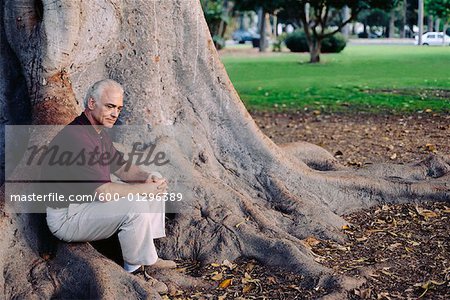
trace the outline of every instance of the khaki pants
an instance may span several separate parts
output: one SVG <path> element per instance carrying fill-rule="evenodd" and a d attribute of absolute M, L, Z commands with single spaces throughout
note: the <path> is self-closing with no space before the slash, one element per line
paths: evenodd
<path fill-rule="evenodd" d="M 165 237 L 165 226 L 164 201 L 154 201 L 150 202 L 131 199 L 121 198 L 117 201 L 102 202 L 96 201 L 91 203 L 77 204 L 70 204 L 68 208 L 55 209 L 53 208 L 47 208 L 47 223 L 51 232 L 58 238 L 67 242 L 82 242 L 99 240 L 108 238 L 118 231 L 118 236 L 122 251 L 124 261 L 129 264 L 140 265 L 150 265 L 155 263 L 158 258 L 153 239 Z"/>

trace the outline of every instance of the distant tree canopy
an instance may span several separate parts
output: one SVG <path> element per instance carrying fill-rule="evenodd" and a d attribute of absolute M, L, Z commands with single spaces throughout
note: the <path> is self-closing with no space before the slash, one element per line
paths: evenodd
<path fill-rule="evenodd" d="M 205 16 L 213 38 L 223 37 L 223 29 L 228 21 L 230 3 L 233 2 L 233 9 L 241 11 L 250 10 L 260 11 L 262 17 L 266 13 L 272 13 L 279 12 L 283 19 L 288 20 L 293 24 L 303 27 L 308 43 L 311 57 L 310 62 L 315 63 L 320 61 L 321 45 L 323 39 L 338 32 L 351 21 L 355 20 L 360 13 L 365 10 L 374 10 L 375 13 L 371 14 L 368 21 L 375 26 L 387 23 L 386 15 L 382 12 L 390 10 L 398 4 L 399 0 L 318 0 L 314 1 L 308 0 L 237 0 L 233 1 L 221 0 L 201 0 L 202 5 L 205 12 Z M 342 9 L 346 6 L 350 9 L 350 15 L 346 20 L 342 13 Z M 262 51 L 265 44 L 265 34 L 260 34 L 261 39 L 260 43 Z M 265 28 L 264 21 L 264 17 L 260 21 L 260 31 Z M 441 1 L 450 1 L 448 0 L 438 0 Z"/>
<path fill-rule="evenodd" d="M 450 20 L 450 0 L 426 0 L 425 3 L 425 8 L 428 13 L 443 20 L 443 22 L 447 24 Z"/>
<path fill-rule="evenodd" d="M 355 20 L 360 12 L 367 9 L 376 9 L 389 10 L 396 6 L 398 2 L 397 0 L 369 0 L 363 1 L 353 0 L 349 1 L 339 0 L 319 0 L 315 1 L 301 0 L 280 0 L 284 13 L 295 22 L 301 23 L 306 35 L 310 51 L 310 62 L 315 63 L 320 61 L 321 43 L 323 39 L 338 32 L 351 21 Z M 351 11 L 349 18 L 344 19 L 341 12 L 346 5 Z M 330 30 L 330 24 L 333 24 L 334 28 Z"/>

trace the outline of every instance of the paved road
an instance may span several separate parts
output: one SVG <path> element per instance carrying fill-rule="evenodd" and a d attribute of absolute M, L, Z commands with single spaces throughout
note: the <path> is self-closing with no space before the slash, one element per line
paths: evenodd
<path fill-rule="evenodd" d="M 349 44 L 354 45 L 414 45 L 415 40 L 413 39 L 405 39 L 395 38 L 389 39 L 385 38 L 371 39 L 362 39 L 358 38 L 360 39 L 351 39 L 349 40 Z"/>

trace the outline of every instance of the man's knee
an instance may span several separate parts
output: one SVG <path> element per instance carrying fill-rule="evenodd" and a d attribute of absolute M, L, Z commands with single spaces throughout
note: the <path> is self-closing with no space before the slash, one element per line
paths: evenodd
<path fill-rule="evenodd" d="M 152 213 L 150 214 L 159 213 L 164 213 L 165 211 L 165 202 L 161 200 L 155 200 L 157 199 L 141 196 L 134 196 L 127 199 L 126 199 L 129 204 L 128 211 L 133 212 L 131 213 L 145 214 Z"/>

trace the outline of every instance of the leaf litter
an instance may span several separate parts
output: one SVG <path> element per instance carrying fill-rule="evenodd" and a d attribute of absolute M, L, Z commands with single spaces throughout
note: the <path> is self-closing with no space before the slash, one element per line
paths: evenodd
<path fill-rule="evenodd" d="M 450 208 L 448 204 L 430 202 L 417 204 L 382 205 L 343 216 L 349 223 L 341 228 L 348 240 L 342 244 L 309 236 L 303 240 L 304 245 L 313 252 L 316 261 L 332 269 L 337 274 L 366 279 L 361 287 L 347 291 L 347 299 L 450 299 Z M 406 163 L 422 159 L 429 153 L 449 153 L 450 117 L 428 113 L 420 115 L 404 116 L 389 115 L 369 116 L 324 115 L 313 113 L 252 113 L 255 120 L 265 133 L 277 143 L 283 143 L 303 140 L 325 147 L 342 163 L 349 166 L 359 167 L 369 163 L 387 162 Z M 231 262 L 227 260 L 206 265 L 193 261 L 178 261 L 180 272 L 205 279 L 214 283 L 215 288 L 205 290 L 192 288 L 167 295 L 165 299 L 319 299 L 327 293 L 322 289 L 305 289 L 301 284 L 305 279 L 302 275 L 289 272 L 282 268 L 265 266 L 250 258 L 240 258 Z"/>
<path fill-rule="evenodd" d="M 317 262 L 333 270 L 335 274 L 365 279 L 365 283 L 358 288 L 347 291 L 347 299 L 450 299 L 450 208 L 445 203 L 426 202 L 418 204 L 383 205 L 343 216 L 349 223 L 340 230 L 348 237 L 342 244 L 329 240 L 322 240 L 311 236 L 302 241 L 314 254 Z M 302 275 L 286 271 L 285 268 L 265 266 L 255 260 L 247 258 L 240 258 L 235 261 L 226 261 L 203 265 L 197 262 L 185 261 L 178 262 L 180 272 L 213 282 L 214 289 L 193 289 L 166 296 L 167 299 L 319 299 L 328 293 L 322 289 L 306 288 L 302 285 L 305 279 Z"/>

